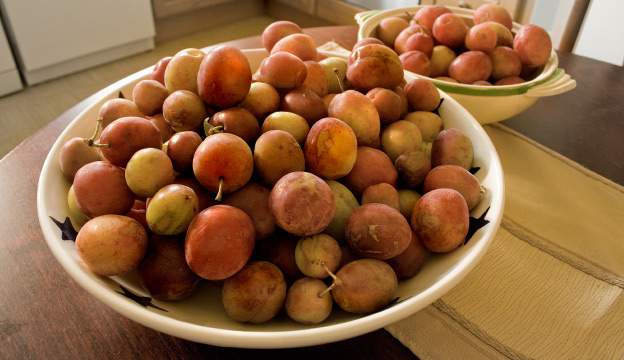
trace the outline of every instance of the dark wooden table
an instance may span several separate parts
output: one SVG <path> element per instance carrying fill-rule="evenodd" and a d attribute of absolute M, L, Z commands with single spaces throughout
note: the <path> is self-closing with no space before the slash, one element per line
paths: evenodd
<path fill-rule="evenodd" d="M 0 359 L 89 359 L 118 358 L 181 359 L 194 358 L 229 359 L 268 358 L 273 359 L 319 359 L 324 358 L 385 359 L 415 359 L 414 355 L 383 329 L 348 340 L 313 347 L 273 350 L 254 350 L 217 347 L 191 342 L 160 333 L 125 318 L 93 298 L 66 274 L 47 247 L 37 219 L 36 194 L 39 174 L 48 151 L 62 131 L 79 113 L 99 95 L 95 94 L 73 107 L 31 136 L 0 161 L 0 233 Z M 617 183 L 624 184 L 624 106 L 622 102 L 624 91 L 624 68 L 569 54 L 560 54 L 560 64 L 578 83 L 576 90 L 555 97 L 542 99 L 527 111 L 503 123 Z M 356 41 L 356 26 L 305 29 L 319 45 L 332 40 L 350 48 Z M 243 48 L 261 47 L 261 39 L 257 36 L 228 43 Z"/>

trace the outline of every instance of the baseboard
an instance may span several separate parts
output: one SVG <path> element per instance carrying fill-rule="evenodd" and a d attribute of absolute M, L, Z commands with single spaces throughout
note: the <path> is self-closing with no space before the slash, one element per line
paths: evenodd
<path fill-rule="evenodd" d="M 363 7 L 340 0 L 317 0 L 316 11 L 316 15 L 321 18 L 339 25 L 357 25 L 357 21 L 355 19 L 355 15 L 359 12 L 367 10 Z"/>
<path fill-rule="evenodd" d="M 265 4 L 265 11 L 267 15 L 280 20 L 288 20 L 296 23 L 301 27 L 312 27 L 336 25 L 336 23 L 329 21 L 287 5 L 282 2 L 269 0 Z"/>
<path fill-rule="evenodd" d="M 9 70 L 5 72 L 0 73 L 0 97 L 22 90 L 23 88 L 22 80 L 21 80 L 19 72 L 15 69 L 13 70 Z"/>

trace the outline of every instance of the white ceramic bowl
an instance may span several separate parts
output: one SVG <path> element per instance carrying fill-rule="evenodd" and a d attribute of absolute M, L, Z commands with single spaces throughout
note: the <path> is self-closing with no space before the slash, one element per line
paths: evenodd
<path fill-rule="evenodd" d="M 437 87 L 447 93 L 456 100 L 464 107 L 482 124 L 497 122 L 510 118 L 526 110 L 540 98 L 556 95 L 571 90 L 576 86 L 576 82 L 558 66 L 557 53 L 553 50 L 548 62 L 534 78 L 520 84 L 499 86 L 486 86 L 454 83 L 414 74 L 416 76 L 431 80 Z M 407 14 L 415 14 L 422 6 L 416 6 L 387 10 L 374 10 L 360 13 L 355 16 L 359 26 L 358 39 L 369 37 L 376 37 L 377 25 L 385 18 L 392 16 L 400 16 L 409 20 Z M 448 7 L 451 11 L 464 19 L 468 25 L 472 24 L 474 10 L 455 7 Z M 512 30 L 514 34 L 520 29 L 521 25 L 514 22 Z"/>
<path fill-rule="evenodd" d="M 166 302 L 150 299 L 148 293 L 141 288 L 135 272 L 110 278 L 95 275 L 89 271 L 76 254 L 73 241 L 62 239 L 61 231 L 53 219 L 63 222 L 68 217 L 67 194 L 70 185 L 62 176 L 59 164 L 59 152 L 64 142 L 75 136 L 90 137 L 99 107 L 107 100 L 118 96 L 118 90 L 129 99 L 134 84 L 148 75 L 151 69 L 147 68 L 106 88 L 111 90 L 76 117 L 58 138 L 46 159 L 40 177 L 37 196 L 39 221 L 46 240 L 53 254 L 71 277 L 90 294 L 119 313 L 146 326 L 167 334 L 197 342 L 220 346 L 244 348 L 284 348 L 314 345 L 338 341 L 370 332 L 402 319 L 432 303 L 462 280 L 483 256 L 497 231 L 502 217 L 504 201 L 504 185 L 501 165 L 495 149 L 484 131 L 471 115 L 456 102 L 444 94 L 440 112 L 448 127 L 460 128 L 472 141 L 475 151 L 474 166 L 480 168 L 475 175 L 487 190 L 479 205 L 470 213 L 473 218 L 485 217 L 489 223 L 478 230 L 466 245 L 448 254 L 428 257 L 418 275 L 410 280 L 400 282 L 397 301 L 382 311 L 366 316 L 358 316 L 345 313 L 336 307 L 329 318 L 322 324 L 311 326 L 300 325 L 282 315 L 262 325 L 237 323 L 229 318 L 221 304 L 219 288 L 207 282 L 202 284 L 198 292 L 190 298 L 179 302 Z M 244 50 L 253 69 L 257 68 L 267 52 L 259 50 Z M 141 305 L 136 296 L 145 298 L 149 305 Z"/>

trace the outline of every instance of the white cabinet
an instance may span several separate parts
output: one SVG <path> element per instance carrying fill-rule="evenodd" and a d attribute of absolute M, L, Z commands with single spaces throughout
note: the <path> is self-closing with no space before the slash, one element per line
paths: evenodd
<path fill-rule="evenodd" d="M 13 57 L 13 55 L 6 37 L 1 19 L 0 20 L 0 96 L 1 96 L 21 90 L 23 87 L 19 73 Z"/>
<path fill-rule="evenodd" d="M 108 0 L 104 1 L 64 0 L 47 1 L 33 0 L 1 0 L 3 17 L 7 30 L 7 34 L 11 40 L 17 64 L 27 84 L 31 85 L 133 54 L 151 49 L 154 45 L 153 38 L 155 34 L 152 9 L 150 0 Z"/>

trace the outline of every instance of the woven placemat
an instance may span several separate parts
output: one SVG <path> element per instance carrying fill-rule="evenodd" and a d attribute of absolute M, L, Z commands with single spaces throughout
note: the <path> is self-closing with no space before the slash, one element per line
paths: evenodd
<path fill-rule="evenodd" d="M 483 259 L 465 279 L 436 302 L 407 318 L 386 327 L 389 332 L 422 359 L 624 359 L 624 187 L 600 176 L 500 124 L 483 126 L 496 147 L 504 171 L 506 195 L 504 215 L 499 231 Z"/>

